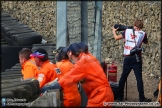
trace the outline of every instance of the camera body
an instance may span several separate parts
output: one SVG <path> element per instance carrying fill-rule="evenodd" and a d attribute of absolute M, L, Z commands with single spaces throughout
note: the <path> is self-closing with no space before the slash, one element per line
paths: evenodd
<path fill-rule="evenodd" d="M 137 48 L 137 46 L 134 47 L 134 48 L 130 50 L 130 55 L 135 55 L 136 57 L 137 62 L 140 62 L 141 60 L 141 59 L 138 54 L 138 52 L 139 52 L 143 50 L 143 48 Z"/>
<path fill-rule="evenodd" d="M 116 24 L 114 26 L 115 29 L 117 29 L 117 31 L 123 31 L 127 29 L 133 29 L 133 26 L 125 26 L 120 24 Z M 118 28 L 118 29 L 117 28 Z"/>

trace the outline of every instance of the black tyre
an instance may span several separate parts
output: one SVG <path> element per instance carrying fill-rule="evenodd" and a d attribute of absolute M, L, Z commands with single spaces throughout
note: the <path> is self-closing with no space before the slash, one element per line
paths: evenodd
<path fill-rule="evenodd" d="M 9 14 L 1 12 L 1 17 L 11 17 Z"/>
<path fill-rule="evenodd" d="M 1 25 L 1 28 L 4 32 L 4 28 L 10 26 L 19 26 L 24 25 L 22 23 L 12 22 L 13 23 L 8 23 Z"/>
<path fill-rule="evenodd" d="M 36 47 L 47 46 L 52 46 L 56 48 L 56 44 L 33 44 L 32 47 Z"/>
<path fill-rule="evenodd" d="M 21 79 L 23 78 L 16 78 L 14 79 L 1 79 L 1 84 L 5 84 L 11 82 L 18 82 L 23 81 Z"/>
<path fill-rule="evenodd" d="M 21 96 L 20 92 L 21 94 L 20 89 L 18 89 L 15 87 L 10 87 L 12 88 L 1 89 L 1 92 L 8 91 L 10 91 L 14 93 L 15 97 L 15 98 L 19 98 L 20 100 Z"/>
<path fill-rule="evenodd" d="M 16 86 L 17 87 L 13 87 L 0 90 L 3 92 L 4 91 L 12 91 L 14 93 L 15 97 L 13 98 L 23 99 L 24 98 L 28 101 L 31 94 L 29 90 L 28 90 L 23 87 L 19 86 L 20 87 Z"/>
<path fill-rule="evenodd" d="M 11 77 L 1 77 L 1 80 L 10 80 L 20 78 L 22 78 L 22 76 L 13 76 Z"/>
<path fill-rule="evenodd" d="M 4 72 L 0 74 L 3 75 L 7 75 L 12 74 L 10 75 L 22 74 L 20 71 L 12 71 L 10 72 L 9 70 L 8 72 Z"/>
<path fill-rule="evenodd" d="M 16 18 L 10 17 L 1 17 L 1 21 L 3 21 L 8 20 L 6 21 L 11 20 L 18 20 Z"/>
<path fill-rule="evenodd" d="M 13 30 L 15 31 L 15 30 L 19 31 L 24 30 L 31 30 L 31 29 L 27 27 L 23 28 L 11 28 L 5 27 L 4 29 L 4 33 L 6 37 L 8 33 L 9 32 Z"/>
<path fill-rule="evenodd" d="M 29 92 L 29 97 L 32 97 L 34 95 L 32 89 L 30 85 L 20 85 L 22 86 L 18 86 L 18 88 L 21 87 L 28 90 Z"/>
<path fill-rule="evenodd" d="M 11 91 L 6 91 L 2 92 L 1 90 L 1 98 L 12 98 L 12 100 L 15 96 L 13 92 Z"/>
<path fill-rule="evenodd" d="M 40 35 L 33 31 L 31 32 L 29 32 L 17 34 L 13 34 L 11 37 L 12 40 L 17 41 L 17 38 L 21 37 L 24 38 L 27 36 L 30 36 L 32 34 L 36 34 L 32 36 L 38 35 Z"/>
<path fill-rule="evenodd" d="M 12 78 L 17 77 L 22 77 L 24 75 L 20 74 L 5 74 L 7 75 L 1 74 L 1 78 L 6 77 L 14 77 Z"/>
<path fill-rule="evenodd" d="M 116 100 L 118 96 L 118 90 L 119 84 L 115 82 L 109 82 L 113 92 L 114 96 L 114 100 Z"/>
<path fill-rule="evenodd" d="M 38 80 L 35 80 L 31 81 L 24 81 L 17 83 L 19 82 L 14 82 L 16 83 L 12 82 L 11 84 L 6 84 L 1 86 L 1 89 L 10 88 L 11 87 L 23 85 L 30 85 L 32 89 L 33 93 L 33 94 L 37 94 L 40 93 L 39 81 Z"/>
<path fill-rule="evenodd" d="M 20 63 L 16 63 L 15 66 L 21 66 L 21 64 Z"/>
<path fill-rule="evenodd" d="M 6 21 L 8 22 L 1 22 L 1 27 L 6 26 L 13 25 L 17 25 L 21 24 L 22 25 L 24 23 L 20 22 L 13 22 L 15 21 L 10 22 Z"/>
<path fill-rule="evenodd" d="M 10 25 L 1 27 L 1 31 L 4 33 L 5 31 L 5 27 L 14 28 L 28 28 L 26 27 L 30 28 L 26 25 L 21 24 L 17 25 Z"/>
<path fill-rule="evenodd" d="M 14 71 L 22 71 L 19 69 L 6 69 L 5 72 Z"/>
<path fill-rule="evenodd" d="M 16 69 L 21 70 L 23 68 L 20 66 L 14 66 L 10 68 L 12 69 Z"/>
<path fill-rule="evenodd" d="M 19 30 L 15 30 L 7 31 L 9 32 L 5 35 L 7 36 L 14 40 L 15 38 L 12 37 L 12 35 L 19 34 L 28 33 L 35 32 L 33 30 L 29 29 L 24 29 L 26 30 L 21 29 L 19 32 Z M 15 41 L 16 41 L 16 40 L 15 39 Z"/>
<path fill-rule="evenodd" d="M 27 45 L 31 45 L 41 43 L 42 39 L 42 37 L 39 33 L 35 32 L 32 32 L 28 33 L 18 34 L 12 35 L 12 39 L 13 39 L 20 45 L 25 45 L 23 46 Z"/>

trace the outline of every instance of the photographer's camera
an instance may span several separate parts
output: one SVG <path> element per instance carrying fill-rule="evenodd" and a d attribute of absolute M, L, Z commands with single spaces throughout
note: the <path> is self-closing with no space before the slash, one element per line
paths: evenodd
<path fill-rule="evenodd" d="M 123 31 L 127 29 L 133 29 L 133 26 L 125 26 L 120 24 L 116 24 L 114 26 L 115 29 L 117 29 L 117 31 Z M 118 28 L 118 29 L 117 28 Z"/>
<path fill-rule="evenodd" d="M 130 50 L 130 54 L 131 56 L 135 55 L 137 62 L 140 62 L 141 60 L 141 59 L 138 54 L 139 51 L 140 53 L 143 49 L 144 48 L 140 48 L 134 47 L 134 48 Z"/>

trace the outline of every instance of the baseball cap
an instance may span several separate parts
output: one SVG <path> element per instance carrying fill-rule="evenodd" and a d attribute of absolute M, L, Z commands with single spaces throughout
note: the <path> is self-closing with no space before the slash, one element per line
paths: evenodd
<path fill-rule="evenodd" d="M 47 51 L 41 48 L 37 48 L 39 49 L 36 49 L 34 53 L 29 56 L 31 57 L 44 58 L 44 57 L 46 54 L 48 57 L 48 53 L 46 52 Z"/>
<path fill-rule="evenodd" d="M 83 51 L 84 53 L 88 47 L 88 45 L 84 42 L 80 42 L 78 43 Z"/>
<path fill-rule="evenodd" d="M 77 43 L 72 43 L 74 44 L 70 44 L 70 45 L 67 50 L 67 51 L 71 51 L 75 53 L 80 53 L 80 49 L 81 49 L 80 45 Z"/>

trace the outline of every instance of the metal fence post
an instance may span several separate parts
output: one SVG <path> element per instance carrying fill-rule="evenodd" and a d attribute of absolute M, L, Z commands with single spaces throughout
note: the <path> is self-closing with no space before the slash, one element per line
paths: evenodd
<path fill-rule="evenodd" d="M 96 8 L 95 13 L 96 16 L 95 20 L 96 18 L 95 27 L 95 36 L 94 47 L 93 54 L 101 63 L 101 44 L 102 30 L 102 1 L 95 1 Z"/>
<path fill-rule="evenodd" d="M 88 43 L 88 14 L 87 1 L 81 1 L 81 41 L 86 43 L 87 45 Z"/>
<path fill-rule="evenodd" d="M 68 45 L 67 34 L 67 1 L 57 1 L 57 28 L 56 43 L 56 48 L 60 47 L 61 46 L 67 47 L 66 46 Z"/>

